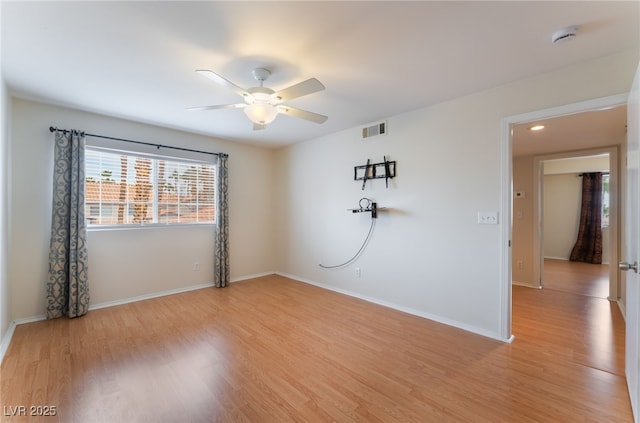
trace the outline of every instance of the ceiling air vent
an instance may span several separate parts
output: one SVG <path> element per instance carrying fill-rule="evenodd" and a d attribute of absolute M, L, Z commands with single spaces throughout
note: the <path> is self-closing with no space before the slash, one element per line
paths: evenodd
<path fill-rule="evenodd" d="M 387 131 L 386 121 L 385 121 L 372 126 L 367 127 L 363 128 L 362 133 L 362 138 L 366 138 L 379 135 L 385 135 Z"/>

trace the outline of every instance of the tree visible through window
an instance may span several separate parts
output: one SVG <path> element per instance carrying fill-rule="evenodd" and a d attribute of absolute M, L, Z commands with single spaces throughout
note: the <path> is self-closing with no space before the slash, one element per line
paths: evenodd
<path fill-rule="evenodd" d="M 89 225 L 131 225 L 154 224 L 199 223 L 215 223 L 215 166 L 208 163 L 143 156 L 134 153 L 109 151 L 88 147 L 85 156 L 86 179 L 85 192 L 86 215 Z"/>
<path fill-rule="evenodd" d="M 610 196 L 609 194 L 610 178 L 609 174 L 603 174 L 602 179 L 602 208 L 601 227 L 608 227 L 609 225 Z"/>

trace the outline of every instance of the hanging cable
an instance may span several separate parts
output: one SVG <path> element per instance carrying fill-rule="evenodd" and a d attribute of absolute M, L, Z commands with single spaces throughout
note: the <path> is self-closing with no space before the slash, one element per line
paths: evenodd
<path fill-rule="evenodd" d="M 360 248 L 352 258 L 341 264 L 329 266 L 321 264 L 318 265 L 322 268 L 328 269 L 339 268 L 345 266 L 351 263 L 357 259 L 364 249 L 368 243 L 371 237 L 377 219 L 373 218 L 371 220 L 371 225 L 368 233 L 363 243 Z"/>

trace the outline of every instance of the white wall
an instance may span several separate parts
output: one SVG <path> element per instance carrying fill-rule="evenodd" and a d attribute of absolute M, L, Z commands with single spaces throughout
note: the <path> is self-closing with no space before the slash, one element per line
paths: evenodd
<path fill-rule="evenodd" d="M 10 290 L 7 267 L 8 261 L 8 208 L 8 184 L 7 180 L 8 174 L 8 152 L 10 120 L 11 113 L 10 108 L 9 94 L 2 73 L 2 58 L 0 54 L 0 364 L 4 356 L 12 333 L 10 306 Z M 0 21 L 2 13 L 2 5 L 0 5 Z"/>
<path fill-rule="evenodd" d="M 47 278 L 52 176 L 53 135 L 48 130 L 49 126 L 80 129 L 86 132 L 215 152 L 229 153 L 230 263 L 232 280 L 275 271 L 273 216 L 273 151 L 182 132 L 14 98 L 12 102 L 11 160 L 10 228 L 9 281 L 11 285 L 11 319 L 27 319 L 42 315 L 45 310 L 45 285 Z M 182 289 L 213 282 L 213 226 L 103 231 L 90 231 L 88 235 L 91 303 L 95 305 L 171 290 Z M 191 270 L 194 261 L 200 262 L 200 271 Z"/>
<path fill-rule="evenodd" d="M 609 154 L 599 154 L 601 155 L 587 156 L 580 156 L 558 159 L 552 159 L 544 161 L 543 171 L 544 175 L 566 174 L 571 173 L 577 174 L 587 172 L 609 172 L 610 168 L 609 159 Z M 603 145 L 614 145 L 618 140 L 603 140 Z"/>
<path fill-rule="evenodd" d="M 500 130 L 502 118 L 570 103 L 628 92 L 638 56 L 635 51 L 596 60 L 387 119 L 389 132 L 387 136 L 361 141 L 359 127 L 285 148 L 278 152 L 276 170 L 278 233 L 278 267 L 282 272 L 310 282 L 377 301 L 500 339 L 501 244 L 500 225 L 477 225 L 477 212 L 501 210 L 501 180 L 510 176 L 501 174 Z M 362 256 L 354 265 L 339 270 L 323 270 L 317 265 L 320 261 L 330 264 L 346 259 L 357 250 L 368 229 L 369 217 L 365 214 L 350 214 L 345 209 L 356 206 L 361 196 L 370 197 L 392 210 L 381 212 L 372 240 Z M 386 190 L 383 181 L 371 181 L 363 192 L 360 183 L 353 181 L 353 166 L 364 164 L 368 158 L 379 162 L 384 154 L 397 162 L 398 175 Z M 354 267 L 361 267 L 362 277 L 356 277 Z M 501 225 L 509 221 L 501 216 Z"/>
<path fill-rule="evenodd" d="M 513 158 L 513 191 L 525 193 L 523 198 L 513 198 L 512 251 L 512 280 L 519 285 L 538 286 L 538 282 L 534 280 L 534 266 L 536 265 L 532 246 L 534 242 L 534 231 L 537 226 L 534 223 L 534 196 L 538 193 L 534 193 L 534 179 L 538 174 L 534 171 L 533 156 L 521 156 Z"/>
<path fill-rule="evenodd" d="M 545 258 L 550 258 L 568 260 L 577 237 L 581 208 L 582 179 L 575 174 L 555 174 L 553 175 L 545 175 L 543 179 L 543 253 Z"/>
<path fill-rule="evenodd" d="M 10 110 L 10 103 L 4 81 L 0 79 L 0 190 L 0 342 L 4 341 L 6 335 L 12 320 L 10 306 L 10 292 L 7 274 L 8 254 L 8 219 L 7 214 L 8 209 L 7 194 L 8 190 L 7 175 L 8 162 L 7 157 L 9 134 Z M 4 351 L 0 351 L 0 362 L 2 358 Z M 4 349 L 5 345 L 3 342 L 2 346 Z"/>

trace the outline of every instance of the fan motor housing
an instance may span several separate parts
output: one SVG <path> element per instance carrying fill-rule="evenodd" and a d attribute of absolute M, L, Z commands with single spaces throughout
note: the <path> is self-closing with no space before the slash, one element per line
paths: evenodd
<path fill-rule="evenodd" d="M 256 80 L 262 82 L 266 80 L 267 80 L 271 73 L 268 69 L 262 68 L 257 68 L 252 71 L 253 76 Z"/>

